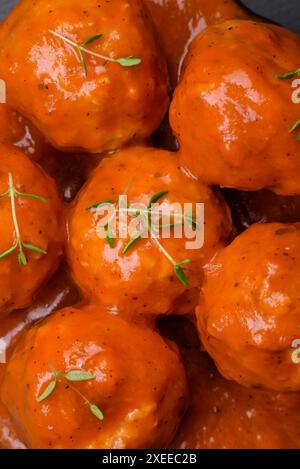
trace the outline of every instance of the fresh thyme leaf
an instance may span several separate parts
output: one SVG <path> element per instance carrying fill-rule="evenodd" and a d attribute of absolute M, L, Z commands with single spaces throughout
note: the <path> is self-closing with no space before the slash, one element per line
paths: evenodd
<path fill-rule="evenodd" d="M 181 221 L 180 223 L 175 221 L 172 223 L 163 225 L 161 224 L 156 225 L 151 223 L 152 207 L 156 202 L 168 194 L 168 191 L 160 191 L 152 196 L 149 202 L 146 210 L 132 209 L 129 204 L 124 210 L 136 217 L 140 217 L 147 222 L 147 230 L 151 236 L 151 238 L 172 265 L 175 273 L 178 278 L 186 287 L 190 284 L 185 274 L 185 270 L 182 266 L 189 264 L 191 262 L 188 258 L 181 262 L 177 263 L 165 248 L 160 241 L 154 230 L 155 228 L 174 227 L 178 225 L 182 225 L 184 219 L 194 227 L 199 226 L 194 215 L 192 214 L 187 216 L 180 214 L 173 214 L 175 220 L 180 216 Z M 124 247 L 121 254 L 125 255 L 138 240 L 142 238 L 142 233 L 132 238 Z M 107 241 L 111 247 L 115 246 L 114 240 L 110 230 L 109 223 L 105 225 Z M 93 204 L 86 208 L 87 211 L 109 203 L 116 203 L 116 201 L 110 200 L 105 201 L 101 201 Z"/>
<path fill-rule="evenodd" d="M 86 381 L 93 380 L 95 379 L 95 375 L 89 372 L 81 370 L 72 370 L 70 371 L 64 375 L 67 380 L 73 382 L 82 382 Z"/>
<path fill-rule="evenodd" d="M 93 57 L 99 58 L 105 61 L 116 63 L 120 64 L 121 66 L 128 67 L 132 67 L 140 64 L 142 59 L 136 58 L 131 56 L 117 59 L 107 56 L 102 55 L 92 51 L 85 47 L 103 36 L 99 34 L 92 36 L 84 41 L 80 45 L 69 38 L 61 34 L 56 31 L 49 29 L 48 32 L 59 39 L 75 48 L 75 49 L 79 55 L 80 60 L 84 69 L 85 74 L 87 75 L 87 67 L 86 62 L 84 58 L 83 53 L 87 54 Z"/>
<path fill-rule="evenodd" d="M 35 199 L 46 204 L 48 204 L 48 201 L 44 198 L 40 196 L 33 194 L 26 193 L 22 193 L 16 190 L 15 191 L 16 195 L 17 195 L 21 197 L 25 197 Z"/>
<path fill-rule="evenodd" d="M 139 235 L 135 237 L 130 240 L 124 248 L 122 252 L 123 255 L 125 255 L 128 251 L 141 237 L 141 235 Z"/>
<path fill-rule="evenodd" d="M 8 191 L 0 195 L 0 197 L 6 197 L 6 196 L 10 198 L 11 212 L 12 219 L 14 227 L 14 232 L 16 239 L 16 243 L 12 246 L 6 251 L 0 255 L 0 260 L 5 258 L 14 252 L 18 247 L 18 261 L 20 265 L 25 266 L 28 262 L 25 254 L 23 248 L 43 254 L 47 254 L 47 252 L 36 246 L 31 243 L 23 243 L 19 226 L 16 207 L 16 197 L 26 197 L 38 200 L 44 203 L 48 203 L 48 201 L 42 197 L 34 194 L 26 193 L 19 192 L 15 187 L 13 177 L 13 175 L 10 171 L 8 174 Z"/>
<path fill-rule="evenodd" d="M 186 276 L 184 270 L 181 266 L 180 264 L 176 264 L 175 266 L 174 264 L 174 271 L 176 275 L 183 285 L 188 286 L 189 286 L 189 281 Z"/>
<path fill-rule="evenodd" d="M 300 127 L 300 119 L 296 121 L 291 128 L 289 132 L 292 133 L 299 127 Z"/>
<path fill-rule="evenodd" d="M 38 397 L 37 402 L 41 403 L 41 402 L 45 400 L 52 394 L 56 387 L 57 382 L 58 381 L 55 380 L 51 381 L 43 393 Z"/>
<path fill-rule="evenodd" d="M 161 191 L 152 196 L 148 205 L 149 210 L 150 209 L 152 205 L 156 203 L 157 201 L 163 197 L 168 194 L 168 191 Z"/>
<path fill-rule="evenodd" d="M 103 34 L 98 34 L 94 35 L 87 39 L 81 44 L 82 46 L 86 46 L 97 40 L 102 38 L 103 36 Z"/>
<path fill-rule="evenodd" d="M 46 251 L 39 247 L 29 243 L 22 243 L 25 248 L 31 251 L 32 251 L 42 254 L 47 255 L 47 251 Z"/>
<path fill-rule="evenodd" d="M 1 254 L 0 255 L 0 260 L 4 259 L 14 252 L 17 248 L 17 244 L 13 246 Z"/>
<path fill-rule="evenodd" d="M 18 261 L 21 266 L 26 266 L 28 262 L 27 263 L 27 259 L 24 252 L 22 251 L 24 250 L 20 250 L 18 254 Z"/>
<path fill-rule="evenodd" d="M 113 234 L 109 225 L 109 223 L 107 223 L 104 228 L 105 229 L 106 237 L 106 238 L 108 242 L 110 247 L 113 248 L 115 247 L 115 243 L 114 239 Z"/>
<path fill-rule="evenodd" d="M 191 261 L 190 259 L 185 259 L 185 260 L 180 262 L 175 265 L 179 266 L 186 265 L 192 262 Z"/>
<path fill-rule="evenodd" d="M 279 79 L 283 80 L 286 79 L 290 79 L 296 76 L 300 76 L 300 68 L 297 69 L 286 73 L 281 75 L 279 75 L 275 76 Z"/>
<path fill-rule="evenodd" d="M 0 194 L 0 198 L 3 198 L 8 196 L 9 195 L 9 191 L 4 192 L 6 193 Z"/>
<path fill-rule="evenodd" d="M 135 66 L 140 65 L 142 61 L 140 58 L 136 58 L 131 56 L 127 57 L 121 58 L 120 59 L 116 59 L 116 62 L 120 64 L 121 66 L 126 67 L 131 67 Z"/>
<path fill-rule="evenodd" d="M 92 414 L 97 417 L 100 421 L 103 421 L 104 419 L 104 415 L 97 405 L 90 403 L 89 404 L 89 408 Z"/>
<path fill-rule="evenodd" d="M 115 203 L 115 201 L 111 200 L 105 200 L 107 201 L 103 201 L 97 202 L 93 204 L 86 208 L 87 212 L 88 211 L 94 208 L 98 208 L 98 207 L 106 205 Z"/>
<path fill-rule="evenodd" d="M 52 364 L 48 364 L 48 366 L 55 378 L 55 379 L 51 381 L 43 393 L 36 399 L 40 403 L 46 399 L 52 394 L 55 389 L 59 380 L 68 383 L 68 387 L 72 390 L 88 405 L 90 410 L 95 417 L 102 421 L 104 419 L 104 415 L 97 405 L 90 402 L 77 388 L 72 385 L 73 382 L 82 382 L 96 379 L 95 378 L 95 375 L 91 373 L 84 370 L 72 370 L 66 373 L 63 373 L 55 369 Z"/>
<path fill-rule="evenodd" d="M 87 66 L 83 53 L 80 47 L 78 46 L 76 46 L 77 51 L 79 55 L 80 60 L 82 64 L 83 69 L 86 77 L 87 77 L 88 73 Z"/>

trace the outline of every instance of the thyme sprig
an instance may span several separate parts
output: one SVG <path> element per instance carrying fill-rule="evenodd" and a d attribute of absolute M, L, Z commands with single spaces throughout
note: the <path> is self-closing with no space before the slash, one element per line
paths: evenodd
<path fill-rule="evenodd" d="M 159 224 L 157 225 L 152 223 L 152 215 L 156 213 L 159 215 L 162 212 L 153 212 L 153 207 L 157 202 L 168 194 L 168 191 L 160 191 L 152 196 L 148 204 L 147 209 L 140 209 L 132 208 L 129 206 L 125 208 L 118 208 L 108 221 L 104 228 L 105 230 L 107 242 L 114 249 L 115 244 L 112 232 L 110 228 L 110 224 L 116 213 L 124 212 L 132 215 L 140 219 L 144 230 L 128 241 L 121 253 L 125 256 L 131 248 L 141 239 L 146 231 L 150 234 L 151 239 L 158 248 L 161 253 L 169 260 L 173 267 L 174 272 L 183 285 L 188 286 L 189 282 L 185 273 L 185 266 L 191 262 L 190 258 L 182 261 L 178 262 L 172 257 L 162 244 L 158 236 L 157 231 L 158 228 L 165 228 L 178 226 L 183 224 L 185 221 L 193 227 L 197 227 L 199 226 L 194 216 L 189 216 L 176 213 L 172 214 L 175 220 L 179 218 L 181 221 L 168 224 Z M 116 204 L 116 201 L 110 200 L 104 200 L 93 204 L 85 209 L 89 211 L 93 209 L 110 204 Z"/>
<path fill-rule="evenodd" d="M 107 61 L 111 62 L 116 63 L 124 67 L 133 67 L 141 64 L 142 60 L 133 56 L 123 57 L 115 59 L 111 57 L 99 54 L 88 49 L 87 46 L 100 39 L 103 37 L 103 34 L 97 34 L 90 37 L 85 40 L 81 43 L 77 43 L 69 38 L 61 34 L 56 31 L 50 29 L 47 31 L 54 36 L 60 39 L 64 42 L 72 46 L 75 50 L 82 65 L 86 77 L 88 74 L 87 64 L 85 58 L 85 54 Z"/>
<path fill-rule="evenodd" d="M 88 407 L 90 411 L 96 418 L 100 420 L 104 420 L 104 415 L 97 405 L 88 400 L 72 383 L 75 382 L 84 382 L 93 380 L 96 378 L 94 374 L 83 370 L 72 370 L 66 373 L 61 372 L 57 370 L 49 363 L 48 366 L 53 375 L 53 380 L 49 384 L 42 394 L 37 398 L 37 402 L 41 403 L 51 396 L 57 386 L 57 382 L 66 382 L 71 389 L 78 395 L 79 395 Z"/>
<path fill-rule="evenodd" d="M 276 75 L 276 78 L 283 80 L 288 79 L 295 78 L 293 77 L 300 76 L 300 68 L 297 69 L 293 71 L 290 71 L 284 74 L 282 74 Z"/>
<path fill-rule="evenodd" d="M 291 79 L 297 76 L 300 76 L 300 68 L 297 69 L 286 73 L 285 74 L 277 75 L 276 78 L 283 80 Z M 298 119 L 289 130 L 289 133 L 292 133 L 297 130 L 300 126 L 300 119 Z M 300 142 L 300 132 L 297 137 L 297 141 Z"/>
<path fill-rule="evenodd" d="M 292 133 L 297 130 L 300 126 L 300 119 L 298 119 L 293 125 L 290 130 L 289 132 Z M 298 142 L 300 142 L 300 132 L 297 137 Z"/>
<path fill-rule="evenodd" d="M 25 242 L 22 240 L 16 209 L 16 200 L 18 197 L 25 198 L 30 198 L 38 200 L 44 203 L 48 203 L 46 199 L 37 195 L 28 193 L 23 193 L 17 190 L 14 184 L 13 175 L 10 171 L 8 177 L 8 190 L 4 193 L 0 194 L 0 199 L 7 197 L 10 197 L 11 211 L 15 234 L 16 241 L 10 248 L 0 254 L 0 260 L 4 259 L 11 255 L 18 249 L 18 261 L 20 265 L 24 266 L 28 264 L 28 261 L 24 250 L 27 250 L 39 253 L 40 254 L 47 255 L 47 251 L 29 242 Z"/>

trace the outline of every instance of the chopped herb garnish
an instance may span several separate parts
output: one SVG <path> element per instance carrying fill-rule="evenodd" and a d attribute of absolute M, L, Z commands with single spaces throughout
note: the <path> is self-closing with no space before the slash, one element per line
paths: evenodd
<path fill-rule="evenodd" d="M 282 80 L 289 79 L 293 78 L 297 76 L 300 76 L 300 68 L 297 69 L 293 71 L 288 72 L 284 74 L 278 75 L 275 77 Z"/>
<path fill-rule="evenodd" d="M 77 394 L 80 396 L 88 407 L 91 413 L 100 420 L 104 420 L 104 415 L 97 405 L 91 402 L 71 383 L 76 382 L 84 382 L 93 380 L 96 378 L 94 374 L 84 370 L 71 370 L 67 373 L 63 373 L 55 369 L 50 363 L 48 366 L 52 373 L 54 378 L 49 384 L 43 393 L 37 398 L 37 402 L 41 403 L 51 396 L 56 388 L 59 381 L 67 382 L 69 387 Z"/>
<path fill-rule="evenodd" d="M 296 121 L 293 125 L 290 130 L 290 133 L 292 133 L 300 127 L 300 119 Z M 300 132 L 297 137 L 297 139 L 300 143 Z"/>
<path fill-rule="evenodd" d="M 300 76 L 300 68 L 297 69 L 286 73 L 282 75 L 277 75 L 276 77 L 281 80 L 294 78 L 296 76 Z M 293 125 L 290 129 L 289 132 L 292 133 L 300 127 L 300 119 L 298 119 Z M 297 137 L 297 141 L 300 142 L 300 132 Z"/>
<path fill-rule="evenodd" d="M 173 258 L 163 246 L 158 237 L 156 232 L 157 228 L 164 228 L 180 226 L 186 221 L 192 226 L 196 228 L 199 226 L 193 215 L 189 216 L 173 213 L 174 218 L 180 218 L 180 222 L 161 225 L 163 224 L 156 225 L 152 224 L 151 220 L 153 212 L 153 205 L 169 193 L 166 191 L 160 191 L 152 196 L 149 202 L 146 210 L 140 209 L 134 209 L 129 206 L 121 209 L 117 209 L 118 213 L 122 211 L 132 215 L 145 221 L 146 226 L 142 232 L 140 232 L 129 241 L 122 250 L 123 255 L 127 254 L 130 249 L 142 238 L 145 231 L 149 233 L 153 242 L 155 243 L 158 248 L 168 259 L 173 266 L 174 272 L 183 285 L 187 286 L 189 285 L 189 281 L 186 276 L 184 266 L 191 262 L 188 258 L 180 262 L 176 262 Z M 109 227 L 109 221 L 104 227 L 105 232 L 108 243 L 111 247 L 115 246 L 113 235 Z M 93 204 L 86 208 L 87 211 L 111 203 L 117 203 L 110 200 L 108 201 L 101 201 Z"/>
<path fill-rule="evenodd" d="M 37 195 L 33 194 L 19 192 L 14 185 L 13 176 L 11 172 L 8 175 L 8 190 L 4 193 L 0 195 L 0 199 L 7 197 L 11 198 L 10 199 L 11 207 L 11 211 L 14 227 L 16 241 L 15 244 L 0 254 L 0 260 L 5 259 L 16 251 L 18 251 L 17 258 L 18 256 L 18 261 L 21 266 L 26 266 L 28 263 L 24 250 L 32 251 L 40 254 L 47 255 L 47 251 L 29 242 L 24 242 L 22 239 L 19 226 L 16 209 L 16 199 L 19 197 L 24 198 L 30 198 L 35 199 L 43 203 L 48 203 L 46 199 Z"/>
<path fill-rule="evenodd" d="M 78 57 L 82 65 L 84 73 L 87 77 L 88 73 L 87 65 L 84 54 L 87 54 L 93 57 L 99 58 L 105 61 L 116 63 L 124 67 L 133 67 L 141 64 L 142 60 L 138 58 L 131 56 L 114 59 L 114 58 L 102 55 L 94 52 L 87 48 L 87 46 L 100 39 L 103 37 L 103 34 L 97 34 L 90 37 L 85 40 L 81 43 L 77 43 L 63 35 L 50 29 L 48 31 L 53 35 L 60 39 L 64 42 L 70 45 L 75 49 L 78 54 Z"/>

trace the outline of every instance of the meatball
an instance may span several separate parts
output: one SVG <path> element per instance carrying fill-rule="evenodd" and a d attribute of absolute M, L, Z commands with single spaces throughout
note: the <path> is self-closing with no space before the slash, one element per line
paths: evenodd
<path fill-rule="evenodd" d="M 175 433 L 186 406 L 187 388 L 185 374 L 176 346 L 162 338 L 153 330 L 129 323 L 119 317 L 109 315 L 94 305 L 81 309 L 67 308 L 58 312 L 29 331 L 17 346 L 7 367 L 1 390 L 1 399 L 13 416 L 22 439 L 31 448 L 80 448 L 84 449 L 103 448 L 129 448 L 162 447 L 168 443 Z"/>
<path fill-rule="evenodd" d="M 9 104 L 33 122 L 36 126 L 54 146 L 66 150 L 78 149 L 93 153 L 118 148 L 130 140 L 148 137 L 159 125 L 168 107 L 167 76 L 164 60 L 155 41 L 151 24 L 140 0 L 97 0 L 86 0 L 83 5 L 80 0 L 36 0 L 22 0 L 0 27 L 0 76 L 6 81 Z"/>
<path fill-rule="evenodd" d="M 171 125 L 181 144 L 182 161 L 194 174 L 210 184 L 245 190 L 255 190 L 266 188 L 283 195 L 300 194 L 300 177 L 299 143 L 295 126 L 299 118 L 299 106 L 292 101 L 294 81 L 282 78 L 285 74 L 299 68 L 300 64 L 300 40 L 298 36 L 280 27 L 248 21 L 227 21 L 227 22 L 209 28 L 193 41 L 187 57 L 181 82 L 176 90 L 170 113 Z"/>
<path fill-rule="evenodd" d="M 71 211 L 68 224 L 69 238 L 68 257 L 74 279 L 80 287 L 111 310 L 133 315 L 147 313 L 158 314 L 172 312 L 182 295 L 202 285 L 202 267 L 223 246 L 231 231 L 231 222 L 229 212 L 221 196 L 198 181 L 188 176 L 179 165 L 176 154 L 150 148 L 136 147 L 119 152 L 113 157 L 104 159 L 92 175 L 87 184 L 79 194 Z M 169 234 L 157 228 L 168 221 L 161 218 L 154 219 L 150 229 L 156 225 L 156 237 L 146 229 L 141 239 L 138 235 L 146 225 L 136 232 L 130 225 L 140 219 L 131 212 L 145 214 L 147 219 L 147 210 L 153 197 L 157 199 L 156 210 L 151 207 L 151 214 L 156 216 L 159 210 L 170 213 L 169 221 L 183 231 L 177 238 L 172 226 Z M 197 213 L 197 203 L 204 203 L 205 221 L 204 245 L 201 250 L 201 235 L 203 218 L 200 212 L 193 245 L 188 245 L 184 230 L 189 228 L 189 222 Z M 106 200 L 110 202 L 116 213 L 109 212 L 108 218 L 115 216 L 117 222 L 115 226 L 105 226 L 106 220 L 98 210 Z M 122 213 L 122 206 L 118 201 L 120 194 L 126 194 L 125 206 Z M 123 233 L 123 219 L 121 213 L 128 222 L 128 229 Z M 184 211 L 184 203 L 191 205 L 190 211 Z M 173 204 L 180 204 L 181 215 Z"/>
<path fill-rule="evenodd" d="M 297 350 L 292 349 L 300 343 L 300 298 L 299 294 L 300 284 L 300 223 L 292 224 L 271 223 L 254 225 L 234 240 L 232 244 L 219 253 L 207 269 L 205 285 L 200 296 L 200 304 L 197 310 L 198 325 L 202 341 L 208 353 L 212 356 L 221 372 L 226 378 L 234 380 L 245 386 L 262 387 L 280 391 L 300 391 L 300 368 L 297 362 Z"/>
<path fill-rule="evenodd" d="M 28 155 L 35 160 L 40 160 L 45 153 L 49 151 L 49 148 L 40 134 L 29 122 L 16 112 L 11 110 L 7 105 L 0 104 L 0 142 L 5 143 L 12 144 L 21 149 Z"/>
<path fill-rule="evenodd" d="M 57 268 L 61 257 L 64 232 L 62 220 L 61 207 L 54 182 L 35 164 L 19 150 L 12 146 L 0 144 L 0 194 L 1 224 L 0 251 L 0 315 L 29 306 L 34 294 L 41 285 Z"/>

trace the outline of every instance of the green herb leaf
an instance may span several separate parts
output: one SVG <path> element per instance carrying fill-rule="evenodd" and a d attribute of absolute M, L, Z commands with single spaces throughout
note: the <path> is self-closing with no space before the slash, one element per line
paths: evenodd
<path fill-rule="evenodd" d="M 1 254 L 0 255 L 0 260 L 1 260 L 7 257 L 15 251 L 17 247 L 17 245 L 15 245 L 13 246 Z"/>
<path fill-rule="evenodd" d="M 72 370 L 70 371 L 64 375 L 67 380 L 71 382 L 81 382 L 86 381 L 93 380 L 96 378 L 95 375 L 89 372 L 81 370 Z"/>
<path fill-rule="evenodd" d="M 101 206 L 104 206 L 109 204 L 113 204 L 116 202 L 112 200 L 105 200 L 107 201 L 103 201 L 97 202 L 93 204 L 86 208 L 87 212 L 88 211 L 92 209 L 97 208 Z"/>
<path fill-rule="evenodd" d="M 109 225 L 109 223 L 107 223 L 104 228 L 105 229 L 106 237 L 107 240 L 110 247 L 113 248 L 115 247 L 115 243 L 114 239 L 113 234 Z"/>
<path fill-rule="evenodd" d="M 191 261 L 190 259 L 186 259 L 176 264 L 178 266 L 186 265 L 192 262 Z"/>
<path fill-rule="evenodd" d="M 87 77 L 88 73 L 87 69 L 87 65 L 81 49 L 78 45 L 76 48 L 79 55 L 80 60 L 84 71 L 85 76 Z"/>
<path fill-rule="evenodd" d="M 28 249 L 28 250 L 36 252 L 42 254 L 47 255 L 47 251 L 46 251 L 39 247 L 29 243 L 22 243 L 24 248 Z"/>
<path fill-rule="evenodd" d="M 296 121 L 291 128 L 289 132 L 292 133 L 299 127 L 300 127 L 300 119 Z"/>
<path fill-rule="evenodd" d="M 97 34 L 95 35 L 94 35 L 85 40 L 81 45 L 84 46 L 86 46 L 96 41 L 97 40 L 101 39 L 103 36 L 103 34 Z"/>
<path fill-rule="evenodd" d="M 35 199 L 46 204 L 48 204 L 48 201 L 44 198 L 34 194 L 24 193 L 18 192 L 20 191 L 15 190 L 15 192 L 18 196 L 23 197 Z"/>
<path fill-rule="evenodd" d="M 168 191 L 163 191 L 159 192 L 152 196 L 148 205 L 149 210 L 150 209 L 152 205 L 156 203 L 157 201 L 163 197 L 168 194 Z"/>
<path fill-rule="evenodd" d="M 100 421 L 103 421 L 104 419 L 104 415 L 97 405 L 90 403 L 89 404 L 89 408 L 92 414 L 97 417 Z"/>
<path fill-rule="evenodd" d="M 296 76 L 300 76 L 300 68 L 286 73 L 284 74 L 278 75 L 275 77 L 282 80 L 286 79 L 290 79 Z"/>
<path fill-rule="evenodd" d="M 25 266 L 26 266 L 28 262 L 27 263 L 27 259 L 24 252 L 22 251 L 24 250 L 20 250 L 18 254 L 18 261 L 20 265 Z"/>
<path fill-rule="evenodd" d="M 117 59 L 99 54 L 86 48 L 86 46 L 90 44 L 96 40 L 101 38 L 102 34 L 98 34 L 90 37 L 80 44 L 78 44 L 69 38 L 53 30 L 49 29 L 47 31 L 64 42 L 74 47 L 79 54 L 86 76 L 87 74 L 87 68 L 86 63 L 84 59 L 83 53 L 87 54 L 105 61 L 109 61 L 114 63 L 118 63 L 122 66 L 127 67 L 132 67 L 140 64 L 142 59 L 136 58 L 131 56 Z"/>
<path fill-rule="evenodd" d="M 142 60 L 140 58 L 136 58 L 131 56 L 127 57 L 121 58 L 120 59 L 116 59 L 116 62 L 120 64 L 121 66 L 126 67 L 133 67 L 141 64 Z"/>
<path fill-rule="evenodd" d="M 9 191 L 5 191 L 7 192 L 0 194 L 0 198 L 3 198 L 8 196 L 9 195 Z"/>
<path fill-rule="evenodd" d="M 123 255 L 125 255 L 132 246 L 140 239 L 141 239 L 141 235 L 140 235 L 136 236 L 137 237 L 131 239 L 124 248 L 122 252 Z"/>
<path fill-rule="evenodd" d="M 52 394 L 56 387 L 57 382 L 58 381 L 55 380 L 51 381 L 43 393 L 38 397 L 37 402 L 41 403 L 41 402 L 45 400 Z"/>
<path fill-rule="evenodd" d="M 174 271 L 176 275 L 183 285 L 188 286 L 189 286 L 189 281 L 186 276 L 184 270 L 181 266 L 182 265 L 176 264 L 174 267 Z"/>

